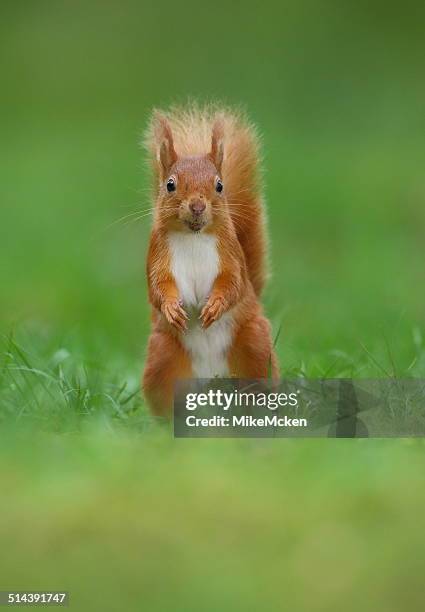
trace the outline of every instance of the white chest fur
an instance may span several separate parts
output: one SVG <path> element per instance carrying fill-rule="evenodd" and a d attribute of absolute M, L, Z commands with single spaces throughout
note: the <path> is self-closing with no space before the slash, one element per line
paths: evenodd
<path fill-rule="evenodd" d="M 169 235 L 169 245 L 171 257 L 171 270 L 175 280 L 185 309 L 190 318 L 187 332 L 181 336 L 181 341 L 191 357 L 193 376 L 201 378 L 222 377 L 228 375 L 227 354 L 232 338 L 233 317 L 229 312 L 224 314 L 221 318 L 207 329 L 202 328 L 199 319 L 199 315 L 206 302 L 219 271 L 219 260 L 215 236 L 210 234 L 193 234 L 176 232 Z"/>

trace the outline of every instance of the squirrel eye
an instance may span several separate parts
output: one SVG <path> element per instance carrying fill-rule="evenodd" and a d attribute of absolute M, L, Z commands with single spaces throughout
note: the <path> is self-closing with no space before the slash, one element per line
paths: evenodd
<path fill-rule="evenodd" d="M 216 190 L 219 194 L 220 193 L 223 191 L 223 184 L 221 180 L 219 179 L 217 179 L 216 186 Z"/>
<path fill-rule="evenodd" d="M 176 184 L 174 179 L 173 178 L 169 178 L 166 184 L 166 187 L 168 192 L 172 192 L 176 190 Z"/>

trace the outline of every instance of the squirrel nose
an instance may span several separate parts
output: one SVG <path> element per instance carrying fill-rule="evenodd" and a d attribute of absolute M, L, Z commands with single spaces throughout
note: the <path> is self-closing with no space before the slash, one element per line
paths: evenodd
<path fill-rule="evenodd" d="M 194 215 L 199 215 L 205 210 L 206 206 L 206 204 L 200 200 L 194 200 L 196 201 L 192 201 L 189 205 L 189 208 Z"/>

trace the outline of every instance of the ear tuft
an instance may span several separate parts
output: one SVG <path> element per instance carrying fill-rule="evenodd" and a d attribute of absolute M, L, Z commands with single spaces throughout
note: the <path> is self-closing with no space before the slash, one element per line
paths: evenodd
<path fill-rule="evenodd" d="M 223 160 L 224 150 L 223 143 L 223 139 L 224 133 L 222 121 L 218 118 L 214 123 L 212 130 L 211 149 L 209 156 L 220 173 Z"/>
<path fill-rule="evenodd" d="M 162 171 L 163 179 L 167 176 L 172 166 L 177 160 L 177 155 L 175 151 L 172 133 L 170 125 L 166 117 L 161 113 L 157 112 L 154 116 L 154 126 L 156 142 L 158 143 L 158 151 L 157 155 Z"/>

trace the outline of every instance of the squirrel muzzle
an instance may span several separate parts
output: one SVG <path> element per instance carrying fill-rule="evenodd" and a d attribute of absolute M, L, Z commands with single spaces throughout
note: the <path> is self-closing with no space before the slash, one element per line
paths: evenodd
<path fill-rule="evenodd" d="M 204 197 L 195 197 L 185 202 L 184 208 L 184 212 L 181 218 L 184 223 L 191 231 L 198 232 L 206 226 L 211 220 L 211 206 Z"/>

